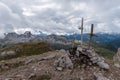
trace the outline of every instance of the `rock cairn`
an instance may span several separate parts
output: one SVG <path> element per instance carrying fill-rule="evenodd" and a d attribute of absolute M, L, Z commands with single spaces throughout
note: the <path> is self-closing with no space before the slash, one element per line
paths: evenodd
<path fill-rule="evenodd" d="M 109 70 L 109 65 L 106 63 L 105 63 L 104 59 L 100 57 L 96 52 L 95 54 L 95 51 L 91 49 L 89 49 L 85 46 L 82 47 L 78 46 L 76 47 L 74 47 L 69 50 L 69 53 L 62 57 L 60 57 L 57 61 L 56 59 L 54 66 L 55 64 L 56 69 L 59 68 L 58 70 L 63 70 L 65 68 L 69 68 L 67 66 L 71 67 L 72 69 L 73 67 L 74 66 L 78 64 L 81 65 L 85 64 L 83 65 L 88 66 L 96 65 L 103 69 L 108 70 Z"/>

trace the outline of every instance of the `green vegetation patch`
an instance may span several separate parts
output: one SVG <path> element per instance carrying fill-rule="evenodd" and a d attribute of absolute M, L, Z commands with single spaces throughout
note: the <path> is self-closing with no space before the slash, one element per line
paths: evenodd
<path fill-rule="evenodd" d="M 115 52 L 109 50 L 104 48 L 95 48 L 96 53 L 97 53 L 102 56 L 106 58 L 112 59 L 115 54 Z"/>
<path fill-rule="evenodd" d="M 101 56 L 105 58 L 112 59 L 113 59 L 113 57 L 116 53 L 115 49 L 113 48 L 114 47 L 108 44 L 100 43 L 92 42 L 92 47 L 94 48 L 95 52 L 99 54 Z M 87 44 L 89 44 L 89 42 L 84 42 Z"/>
<path fill-rule="evenodd" d="M 52 50 L 48 44 L 44 42 L 40 42 L 38 43 L 19 43 L 14 45 L 7 48 L 1 49 L 0 52 L 7 51 L 15 51 L 18 57 L 21 56 L 27 56 L 41 54 Z"/>

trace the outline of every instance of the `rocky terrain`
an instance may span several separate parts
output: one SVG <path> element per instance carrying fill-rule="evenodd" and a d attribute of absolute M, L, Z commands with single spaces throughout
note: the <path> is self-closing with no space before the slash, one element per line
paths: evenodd
<path fill-rule="evenodd" d="M 114 63 L 115 66 L 120 69 L 120 49 L 119 47 L 117 54 L 113 57 Z"/>
<path fill-rule="evenodd" d="M 24 57 L 20 57 L 8 60 L 4 60 L 0 61 L 0 80 L 120 80 L 120 68 L 115 66 L 113 60 L 105 59 L 100 56 L 92 50 L 88 50 L 85 48 L 77 47 L 77 49 L 71 49 L 71 52 L 63 50 L 47 52 L 39 55 Z M 119 54 L 119 49 L 118 52 L 115 56 Z M 118 58 L 114 57 L 114 60 Z M 116 60 L 115 62 L 117 62 Z"/>
<path fill-rule="evenodd" d="M 48 44 L 44 43 L 46 42 L 50 44 L 53 44 L 58 43 L 56 44 L 58 45 L 54 47 L 60 46 L 58 44 L 62 44 L 67 45 L 72 44 L 72 40 L 68 40 L 66 37 L 53 35 L 45 36 L 34 36 L 31 34 L 32 33 L 28 31 L 23 34 L 10 33 L 6 34 L 5 38 L 1 40 L 0 39 L 0 43 L 2 46 L 6 44 L 8 46 L 6 46 L 1 49 L 0 50 L 0 80 L 120 80 L 120 49 L 118 49 L 118 51 L 114 57 L 110 59 L 102 56 L 97 53 L 97 52 L 101 52 L 99 51 L 95 52 L 96 50 L 92 48 L 88 48 L 88 46 L 82 45 L 84 46 L 76 45 L 68 50 L 64 50 L 64 49 L 53 51 Z M 112 55 L 108 52 L 104 54 L 107 54 Z M 14 44 L 9 46 L 8 47 L 9 44 Z"/>

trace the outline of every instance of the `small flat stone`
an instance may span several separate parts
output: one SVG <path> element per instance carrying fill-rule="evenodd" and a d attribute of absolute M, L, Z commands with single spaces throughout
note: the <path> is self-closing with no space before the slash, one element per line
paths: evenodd
<path fill-rule="evenodd" d="M 64 69 L 62 67 L 58 67 L 56 68 L 58 71 L 62 71 Z"/>
<path fill-rule="evenodd" d="M 15 80 L 12 78 L 7 78 L 4 80 Z"/>

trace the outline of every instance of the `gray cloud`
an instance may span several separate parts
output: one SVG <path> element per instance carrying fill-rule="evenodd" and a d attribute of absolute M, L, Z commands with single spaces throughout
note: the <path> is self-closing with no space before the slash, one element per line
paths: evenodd
<path fill-rule="evenodd" d="M 33 32 L 40 31 L 42 31 L 49 34 L 50 33 L 62 34 L 69 33 L 75 33 L 73 32 L 79 33 L 78 26 L 80 26 L 80 21 L 82 16 L 83 17 L 85 18 L 85 32 L 89 32 L 90 24 L 93 23 L 95 24 L 95 32 L 119 32 L 120 28 L 120 7 L 119 5 L 120 1 L 118 0 L 0 0 L 0 27 L 1 31 L 0 33 L 0 37 L 3 37 L 3 34 L 9 32 L 16 31 L 14 32 L 22 33 L 27 30 L 29 30 Z"/>

